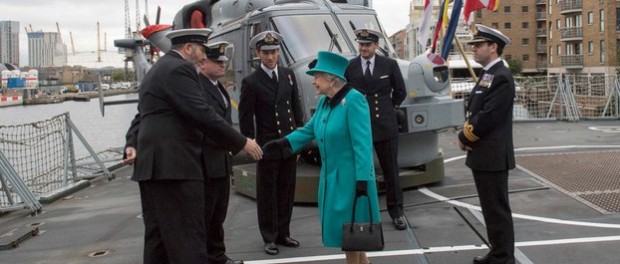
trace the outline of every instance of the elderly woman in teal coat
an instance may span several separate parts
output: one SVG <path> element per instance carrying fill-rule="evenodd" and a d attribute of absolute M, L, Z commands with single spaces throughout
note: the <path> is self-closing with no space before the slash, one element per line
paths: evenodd
<path fill-rule="evenodd" d="M 264 152 L 277 150 L 281 148 L 290 147 L 294 153 L 313 140 L 316 140 L 322 161 L 318 192 L 319 217 L 321 223 L 323 244 L 327 247 L 342 247 L 342 224 L 351 222 L 353 205 L 356 194 L 368 194 L 358 198 L 356 209 L 356 222 L 369 222 L 371 212 L 373 222 L 380 222 L 378 198 L 372 152 L 372 139 L 368 103 L 363 95 L 348 85 L 344 76 L 345 70 L 349 62 L 346 58 L 337 54 L 323 51 L 318 53 L 316 66 L 305 73 L 315 76 L 313 83 L 320 98 L 315 112 L 311 119 L 306 125 L 282 139 L 271 141 L 263 147 Z M 364 252 L 346 252 L 347 263 L 362 264 L 370 263 Z M 370 199 L 371 209 L 368 208 L 368 203 L 366 199 Z"/>

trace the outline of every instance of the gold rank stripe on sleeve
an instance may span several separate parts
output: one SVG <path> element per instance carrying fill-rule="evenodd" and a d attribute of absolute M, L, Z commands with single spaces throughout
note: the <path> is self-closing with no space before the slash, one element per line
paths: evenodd
<path fill-rule="evenodd" d="M 464 125 L 463 132 L 465 136 L 469 141 L 474 142 L 479 140 L 479 137 L 477 136 L 473 133 L 474 127 L 474 126 L 467 121 Z"/>

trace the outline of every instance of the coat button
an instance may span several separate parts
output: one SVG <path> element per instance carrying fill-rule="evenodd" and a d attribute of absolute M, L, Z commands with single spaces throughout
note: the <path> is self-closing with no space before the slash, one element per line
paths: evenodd
<path fill-rule="evenodd" d="M 288 111 L 289 115 L 291 112 L 290 108 Z"/>
<path fill-rule="evenodd" d="M 287 101 L 287 105 L 290 105 L 290 101 L 288 99 Z"/>
<path fill-rule="evenodd" d="M 381 116 L 378 114 L 376 114 L 376 118 L 379 118 Z"/>
<path fill-rule="evenodd" d="M 278 113 L 276 111 L 275 116 L 278 117 Z"/>
<path fill-rule="evenodd" d="M 281 129 L 279 129 L 278 132 L 280 135 L 282 133 Z"/>
<path fill-rule="evenodd" d="M 277 125 L 279 126 L 280 125 L 280 121 L 277 121 Z"/>
<path fill-rule="evenodd" d="M 376 93 L 375 92 L 375 97 L 378 98 L 378 94 Z"/>
<path fill-rule="evenodd" d="M 293 121 L 292 118 L 289 118 L 289 121 L 292 122 Z"/>
<path fill-rule="evenodd" d="M 289 128 L 292 130 L 294 130 L 294 127 L 292 126 Z"/>
<path fill-rule="evenodd" d="M 377 99 L 375 102 L 375 104 L 378 104 L 379 103 Z"/>
<path fill-rule="evenodd" d="M 375 107 L 375 110 L 378 111 L 379 109 L 379 107 Z"/>

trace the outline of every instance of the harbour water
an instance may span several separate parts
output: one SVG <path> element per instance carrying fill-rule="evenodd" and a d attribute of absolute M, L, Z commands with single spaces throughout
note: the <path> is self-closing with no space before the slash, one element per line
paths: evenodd
<path fill-rule="evenodd" d="M 137 112 L 137 104 L 131 104 L 113 105 L 105 107 L 105 116 L 101 115 L 98 98 L 94 98 L 87 102 L 66 101 L 62 103 L 54 104 L 28 105 L 24 105 L 0 108 L 0 125 L 15 125 L 29 123 L 48 119 L 69 111 L 71 119 L 91 147 L 97 152 L 103 151 L 111 148 L 122 147 L 125 143 L 125 134 L 134 116 Z M 75 151 L 77 157 L 82 157 L 89 154 L 80 142 L 78 138 L 74 136 Z M 106 101 L 133 99 L 138 97 L 137 93 L 133 94 L 129 94 L 106 97 Z"/>

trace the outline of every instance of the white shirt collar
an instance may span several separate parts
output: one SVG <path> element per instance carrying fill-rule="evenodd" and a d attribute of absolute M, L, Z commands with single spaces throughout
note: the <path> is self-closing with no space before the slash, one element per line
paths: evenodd
<path fill-rule="evenodd" d="M 498 57 L 499 58 L 497 58 L 489 63 L 484 67 L 483 66 L 483 70 L 487 71 L 488 70 L 492 67 L 497 63 L 502 61 L 502 59 Z"/>
<path fill-rule="evenodd" d="M 273 70 L 268 68 L 263 64 L 261 62 L 261 67 L 266 74 L 270 77 L 272 76 L 272 72 L 275 72 L 277 78 L 279 78 L 278 72 L 278 68 L 277 64 L 276 66 Z"/>
<path fill-rule="evenodd" d="M 366 59 L 360 56 L 361 58 L 361 60 L 363 68 L 365 68 L 367 63 L 367 61 L 370 61 L 371 63 L 371 70 L 374 67 L 375 63 L 375 59 L 376 55 L 373 55 L 370 59 Z"/>
<path fill-rule="evenodd" d="M 176 50 L 172 50 L 172 51 L 177 53 L 178 54 L 184 59 L 185 59 L 185 57 L 180 51 Z"/>

